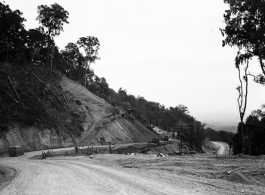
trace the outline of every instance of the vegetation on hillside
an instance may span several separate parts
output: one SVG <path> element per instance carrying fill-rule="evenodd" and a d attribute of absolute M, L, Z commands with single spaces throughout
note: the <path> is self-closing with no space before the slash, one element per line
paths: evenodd
<path fill-rule="evenodd" d="M 23 67 L 12 64 L 0 64 L 0 94 L 1 92 L 0 101 L 0 133 L 7 130 L 9 125 L 18 123 L 27 126 L 37 126 L 41 128 L 55 128 L 60 136 L 60 132 L 66 132 L 74 140 L 74 136 L 80 136 L 83 130 L 81 126 L 84 116 L 76 113 L 76 108 L 71 105 L 70 96 L 65 96 L 65 93 L 59 85 L 60 77 L 57 73 L 53 72 L 51 73 L 44 67 L 37 67 L 29 66 Z"/>
<path fill-rule="evenodd" d="M 103 98 L 112 105 L 124 111 L 131 110 L 131 117 L 138 120 L 148 128 L 152 128 L 154 125 L 171 132 L 177 131 L 175 125 L 181 120 L 190 126 L 189 130 L 183 132 L 183 140 L 190 143 L 192 147 L 201 150 L 202 143 L 205 138 L 204 125 L 189 114 L 188 108 L 183 105 L 167 108 L 160 103 L 148 101 L 143 97 L 128 94 L 126 90 L 121 88 L 116 92 L 110 88 L 105 78 L 99 78 L 90 67 L 90 64 L 99 59 L 98 54 L 100 43 L 96 37 L 90 36 L 81 37 L 75 42 L 68 43 L 64 49 L 60 50 L 56 45 L 54 39 L 57 36 L 63 31 L 63 25 L 68 23 L 69 13 L 62 7 L 55 3 L 50 6 L 44 5 L 37 6 L 38 14 L 37 19 L 41 25 L 34 29 L 26 30 L 23 23 L 25 20 L 22 14 L 19 10 L 12 11 L 9 6 L 0 2 L 0 63 L 0 90 L 2 94 L 0 98 L 1 106 L 1 115 L 0 122 L 3 126 L 15 122 L 19 122 L 28 125 L 57 126 L 71 120 L 73 124 L 69 126 L 73 128 L 78 127 L 78 122 L 82 120 L 82 116 L 76 117 L 67 103 L 67 99 L 60 94 L 60 90 L 56 84 L 59 78 L 55 72 L 59 72 L 67 77 L 80 83 L 90 91 L 96 95 Z M 66 124 L 64 128 L 70 128 Z"/>
<path fill-rule="evenodd" d="M 211 141 L 217 141 L 229 143 L 231 144 L 233 140 L 232 139 L 235 134 L 235 133 L 224 131 L 223 130 L 217 131 L 213 129 L 209 128 L 206 128 L 205 133 L 206 138 L 207 138 Z"/>
<path fill-rule="evenodd" d="M 252 114 L 247 117 L 246 121 L 243 125 L 244 133 L 244 148 L 245 154 L 254 155 L 264 155 L 265 153 L 265 110 L 264 112 L 265 105 L 263 105 L 261 109 L 256 110 L 252 112 Z M 233 137 L 234 147 L 233 145 L 234 150 L 234 154 L 240 154 L 242 151 L 242 147 L 243 145 L 240 137 L 239 130 L 238 130 L 237 134 Z M 239 123 L 238 128 L 240 128 L 241 124 L 240 125 Z"/>
<path fill-rule="evenodd" d="M 265 57 L 265 37 L 264 33 L 265 29 L 265 2 L 262 0 L 248 1 L 250 0 L 224 0 L 224 2 L 228 4 L 229 8 L 225 12 L 224 16 L 225 28 L 220 30 L 224 37 L 223 46 L 227 45 L 232 47 L 236 47 L 238 50 L 235 60 L 235 65 L 238 70 L 240 85 L 236 88 L 238 91 L 238 97 L 237 99 L 240 118 L 240 122 L 238 126 L 238 131 L 234 138 L 234 153 L 237 154 L 239 153 L 255 155 L 260 154 L 265 154 L 264 147 L 260 142 L 265 142 L 265 137 L 263 133 L 262 123 L 264 116 L 260 115 L 259 116 L 253 115 L 249 116 L 244 124 L 244 119 L 248 98 L 248 88 L 249 78 L 253 78 L 254 82 L 264 85 L 265 83 L 265 67 L 264 63 Z M 261 73 L 256 76 L 249 71 L 250 63 L 253 58 L 259 59 L 258 60 Z M 262 135 L 264 137 L 257 137 Z M 254 116 L 255 120 L 252 120 Z"/>

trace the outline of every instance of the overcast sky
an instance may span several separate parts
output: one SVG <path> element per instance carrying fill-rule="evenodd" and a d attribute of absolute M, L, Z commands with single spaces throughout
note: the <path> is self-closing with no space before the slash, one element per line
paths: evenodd
<path fill-rule="evenodd" d="M 236 99 L 237 99 L 238 74 L 234 64 L 234 59 L 236 52 L 235 48 L 222 47 L 222 38 L 219 28 L 224 27 L 223 18 L 224 11 L 227 7 L 222 0 L 191 0 L 187 1 L 165 0 L 80 0 L 74 1 L 64 0 L 6 0 L 6 4 L 9 4 L 12 10 L 19 9 L 27 20 L 25 29 L 36 28 L 40 24 L 36 21 L 37 13 L 37 6 L 43 4 L 50 5 L 56 2 L 69 12 L 69 24 L 64 24 L 64 30 L 59 37 L 54 38 L 57 44 L 62 50 L 70 42 L 76 42 L 80 36 L 96 36 L 101 43 L 99 55 L 101 59 L 91 66 L 99 77 L 105 77 L 110 87 L 116 91 L 121 87 L 131 94 L 137 96 L 139 95 L 150 101 L 154 101 L 172 107 L 182 104 L 187 106 L 192 116 L 203 122 L 223 122 L 235 124 L 239 123 L 239 117 Z M 264 101 L 265 87 L 251 83 L 250 87 L 249 102 L 246 117 L 253 110 L 259 108 Z M 252 73 L 259 73 L 257 60 L 253 60 L 250 65 Z"/>

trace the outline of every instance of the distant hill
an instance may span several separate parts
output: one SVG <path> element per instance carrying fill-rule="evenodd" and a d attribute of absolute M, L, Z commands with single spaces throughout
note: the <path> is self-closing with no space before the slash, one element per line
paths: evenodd
<path fill-rule="evenodd" d="M 205 128 L 209 128 L 213 129 L 217 131 L 223 130 L 229 132 L 236 133 L 237 131 L 237 126 L 233 125 L 227 125 L 215 123 L 214 124 L 206 123 L 206 124 Z"/>

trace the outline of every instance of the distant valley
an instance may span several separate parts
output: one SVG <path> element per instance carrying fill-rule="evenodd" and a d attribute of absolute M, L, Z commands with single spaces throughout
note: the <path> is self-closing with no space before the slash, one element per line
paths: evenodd
<path fill-rule="evenodd" d="M 222 121 L 220 122 L 216 122 L 213 121 L 209 122 L 205 122 L 206 126 L 205 124 L 205 128 L 210 128 L 215 130 L 218 131 L 222 130 L 234 133 L 238 132 L 237 131 L 237 126 L 235 124 L 223 122 Z"/>

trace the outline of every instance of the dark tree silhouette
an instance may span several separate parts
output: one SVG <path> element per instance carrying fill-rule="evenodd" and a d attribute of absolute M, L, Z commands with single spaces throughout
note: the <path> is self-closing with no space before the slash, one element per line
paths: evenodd
<path fill-rule="evenodd" d="M 78 72 L 78 77 L 80 77 L 81 72 L 81 68 L 85 69 L 84 70 L 84 85 L 86 88 L 87 81 L 87 77 L 90 75 L 87 75 L 87 69 L 89 69 L 89 65 L 99 59 L 98 55 L 98 51 L 100 46 L 99 40 L 95 37 L 91 36 L 86 36 L 88 37 L 81 37 L 77 42 L 78 46 L 81 48 L 83 48 L 86 54 L 84 63 L 79 63 Z M 84 65 L 83 66 L 83 67 L 80 66 Z"/>
<path fill-rule="evenodd" d="M 0 52 L 1 56 L 5 56 L 5 60 L 8 61 L 12 51 L 17 54 L 18 52 L 22 53 L 22 51 L 21 51 L 24 46 L 25 38 L 25 31 L 23 22 L 26 21 L 22 16 L 22 12 L 18 10 L 12 11 L 9 7 L 9 6 L 4 4 L 0 2 Z M 3 61 L 3 57 L 0 57 L 1 59 L 0 60 Z"/>
<path fill-rule="evenodd" d="M 46 43 L 47 38 L 45 34 L 40 31 L 42 30 L 38 29 L 30 29 L 28 32 L 27 38 L 28 42 L 28 47 L 30 58 L 29 56 L 29 60 L 30 62 L 39 61 L 37 62 L 43 61 L 44 57 L 45 56 L 41 56 L 41 52 L 44 50 Z"/>
<path fill-rule="evenodd" d="M 62 51 L 62 53 L 69 66 L 68 73 L 69 71 L 69 77 L 71 80 L 72 76 L 72 70 L 78 66 L 78 60 L 80 57 L 80 55 L 82 55 L 79 50 L 78 46 L 74 43 L 71 42 L 66 45 L 65 50 Z"/>
<path fill-rule="evenodd" d="M 225 0 L 223 1 L 229 5 L 229 9 L 225 11 L 224 20 L 226 25 L 224 29 L 220 29 L 222 34 L 224 37 L 223 46 L 228 45 L 232 47 L 234 46 L 238 48 L 238 52 L 235 61 L 236 68 L 238 68 L 240 85 L 237 88 L 239 95 L 237 100 L 239 109 L 240 119 L 240 128 L 242 151 L 244 155 L 245 145 L 244 129 L 244 124 L 243 120 L 247 104 L 248 90 L 248 76 L 253 76 L 255 82 L 264 84 L 265 78 L 265 67 L 263 61 L 265 57 L 264 53 L 265 51 L 265 34 L 264 36 L 265 29 L 265 2 L 262 0 L 257 0 L 253 1 L 247 0 Z M 247 72 L 249 65 L 249 61 L 254 56 L 258 57 L 262 74 L 257 75 L 253 75 Z M 247 64 L 245 68 L 243 78 L 242 82 L 240 66 L 246 64 Z M 244 86 L 243 81 L 246 83 L 244 87 Z"/>
<path fill-rule="evenodd" d="M 86 60 L 90 63 L 92 63 L 99 59 L 98 55 L 98 51 L 100 46 L 99 40 L 95 37 L 91 36 L 86 36 L 88 37 L 81 37 L 77 42 L 78 46 L 81 48 L 83 48 L 86 54 Z"/>
<path fill-rule="evenodd" d="M 220 29 L 222 34 L 224 37 L 223 46 L 228 45 L 232 47 L 236 46 L 243 55 L 247 55 L 251 57 L 255 56 L 258 57 L 262 74 L 256 76 L 255 82 L 256 81 L 260 83 L 265 83 L 265 66 L 263 61 L 265 58 L 265 4 L 264 0 L 257 0 L 253 1 L 249 0 L 225 0 L 223 1 L 229 5 L 229 9 L 225 11 L 224 20 L 226 25 L 224 29 Z"/>
<path fill-rule="evenodd" d="M 53 39 L 53 37 L 60 35 L 60 32 L 63 31 L 63 24 L 65 23 L 69 23 L 67 19 L 68 19 L 69 14 L 63 7 L 56 3 L 55 3 L 50 6 L 50 7 L 46 5 L 42 5 L 38 6 L 38 14 L 39 14 L 36 19 L 37 20 L 45 27 L 47 35 L 51 38 L 49 39 Z M 47 53 L 47 60 L 46 64 L 48 68 L 50 65 L 50 40 L 48 40 Z"/>

